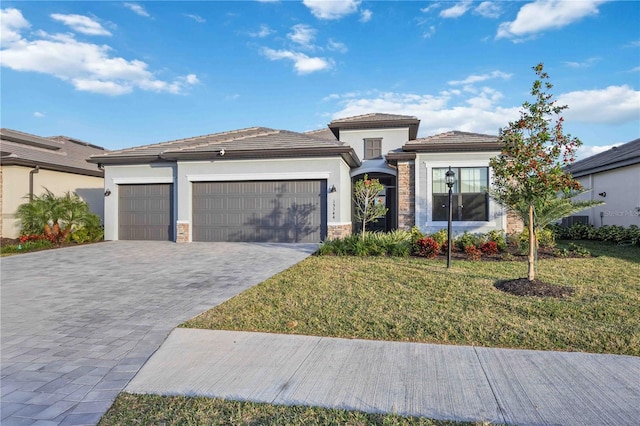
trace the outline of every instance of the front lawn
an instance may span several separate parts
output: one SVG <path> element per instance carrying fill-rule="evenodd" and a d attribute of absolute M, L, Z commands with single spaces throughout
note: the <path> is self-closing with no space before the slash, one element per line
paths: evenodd
<path fill-rule="evenodd" d="M 640 249 L 585 241 L 580 244 L 588 248 L 596 257 L 539 260 L 537 277 L 546 282 L 574 288 L 573 295 L 563 298 L 520 297 L 501 292 L 493 286 L 498 281 L 526 276 L 526 263 L 518 261 L 485 262 L 455 261 L 449 271 L 444 261 L 413 258 L 313 256 L 213 309 L 185 323 L 183 327 L 287 333 L 338 337 L 501 347 L 621 354 L 640 356 Z"/>
<path fill-rule="evenodd" d="M 371 414 L 362 412 L 299 406 L 286 406 L 247 402 L 230 401 L 200 397 L 137 395 L 121 393 L 110 409 L 100 421 L 99 426 L 130 425 L 230 425 L 351 425 L 355 426 L 372 425 L 405 426 L 460 425 L 468 423 L 429 420 L 425 418 L 405 417 L 392 414 Z"/>

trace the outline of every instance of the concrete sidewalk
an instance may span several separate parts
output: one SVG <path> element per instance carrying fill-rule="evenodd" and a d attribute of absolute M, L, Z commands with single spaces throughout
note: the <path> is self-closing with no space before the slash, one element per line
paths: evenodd
<path fill-rule="evenodd" d="M 386 342 L 258 333 L 183 329 L 176 329 L 124 390 L 129 392 L 171 395 L 195 395 L 291 405 L 298 404 L 374 412 L 384 412 L 451 420 L 536 425 L 640 425 L 640 357 L 503 349 L 393 342 Z"/>

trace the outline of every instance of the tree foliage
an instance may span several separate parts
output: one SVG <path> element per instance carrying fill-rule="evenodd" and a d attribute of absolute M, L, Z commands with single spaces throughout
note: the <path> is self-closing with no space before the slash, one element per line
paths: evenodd
<path fill-rule="evenodd" d="M 574 200 L 575 197 L 589 191 L 585 189 L 574 191 L 570 191 L 559 195 L 555 194 L 550 198 L 541 198 L 534 201 L 534 221 L 536 232 L 546 226 L 554 223 L 563 218 L 574 214 L 589 208 L 604 204 L 604 202 L 596 200 Z M 529 225 L 528 216 L 529 205 L 524 202 L 520 202 L 513 205 L 513 210 L 522 220 L 526 228 Z"/>
<path fill-rule="evenodd" d="M 378 179 L 369 179 L 366 173 L 363 179 L 357 181 L 354 188 L 355 218 L 362 223 L 362 238 L 365 239 L 366 227 L 367 223 L 375 223 L 378 219 L 386 214 L 388 210 L 383 203 L 378 202 L 379 194 L 384 190 L 384 186 L 380 183 Z"/>
<path fill-rule="evenodd" d="M 526 206 L 526 214 L 523 218 L 529 229 L 529 263 L 528 280 L 535 280 L 536 239 L 535 234 L 536 223 L 535 205 L 544 205 L 545 201 L 555 199 L 558 193 L 564 193 L 581 189 L 580 184 L 562 169 L 574 161 L 577 148 L 582 144 L 579 140 L 563 132 L 563 118 L 560 114 L 569 107 L 565 105 L 560 106 L 549 91 L 554 86 L 548 81 L 549 77 L 541 63 L 532 68 L 537 76 L 530 91 L 535 101 L 525 101 L 520 112 L 520 118 L 500 130 L 499 139 L 504 145 L 501 154 L 490 161 L 494 176 L 494 198 L 508 208 L 518 212 L 518 207 Z"/>

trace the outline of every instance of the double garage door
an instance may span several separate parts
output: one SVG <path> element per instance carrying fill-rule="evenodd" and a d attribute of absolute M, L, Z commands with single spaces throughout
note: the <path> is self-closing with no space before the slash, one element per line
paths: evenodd
<path fill-rule="evenodd" d="M 326 180 L 300 180 L 293 181 L 196 182 L 192 182 L 192 236 L 194 241 L 292 242 L 320 242 L 327 235 Z M 154 240 L 173 240 L 173 184 L 146 184 L 142 185 L 119 185 L 119 239 Z"/>
<path fill-rule="evenodd" d="M 298 181 L 256 181 L 234 182 L 193 182 L 192 222 L 193 226 L 192 237 L 194 241 L 235 241 L 258 242 L 318 242 L 325 238 L 327 230 L 326 191 L 326 180 L 300 180 Z"/>

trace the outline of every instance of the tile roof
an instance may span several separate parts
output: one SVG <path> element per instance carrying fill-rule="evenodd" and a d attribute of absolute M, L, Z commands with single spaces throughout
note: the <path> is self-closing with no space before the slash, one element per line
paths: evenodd
<path fill-rule="evenodd" d="M 640 163 L 640 138 L 619 146 L 618 146 L 576 162 L 566 168 L 574 177 L 578 177 L 586 175 Z"/>
<path fill-rule="evenodd" d="M 402 147 L 406 151 L 440 151 L 444 152 L 453 151 L 473 151 L 500 150 L 502 145 L 498 140 L 498 136 L 458 131 L 450 131 L 443 133 L 410 141 Z"/>
<path fill-rule="evenodd" d="M 321 129 L 304 132 L 304 134 L 315 137 L 329 140 L 334 141 L 337 139 L 336 138 L 332 131 L 328 128 L 323 128 L 325 129 Z"/>
<path fill-rule="evenodd" d="M 380 113 L 371 113 L 363 115 L 348 117 L 337 119 L 331 121 L 330 126 L 345 123 L 368 123 L 380 121 L 412 120 L 418 120 L 418 118 L 414 116 L 392 114 Z"/>
<path fill-rule="evenodd" d="M 86 161 L 91 155 L 105 153 L 106 149 L 79 140 L 63 136 L 49 137 L 42 137 L 10 129 L 2 128 L 0 132 L 0 162 L 4 165 L 21 165 L 32 167 L 37 165 L 47 169 L 94 176 L 103 176 L 103 171 L 93 164 Z"/>
<path fill-rule="evenodd" d="M 206 157 L 224 150 L 225 158 L 273 155 L 286 155 L 290 156 L 301 155 L 340 154 L 348 154 L 354 157 L 354 161 L 359 162 L 350 146 L 334 139 L 332 140 L 311 134 L 306 134 L 283 130 L 279 130 L 261 127 L 250 128 L 212 134 L 113 151 L 100 155 L 93 156 L 90 161 L 108 163 L 119 159 L 142 160 L 189 158 Z"/>

